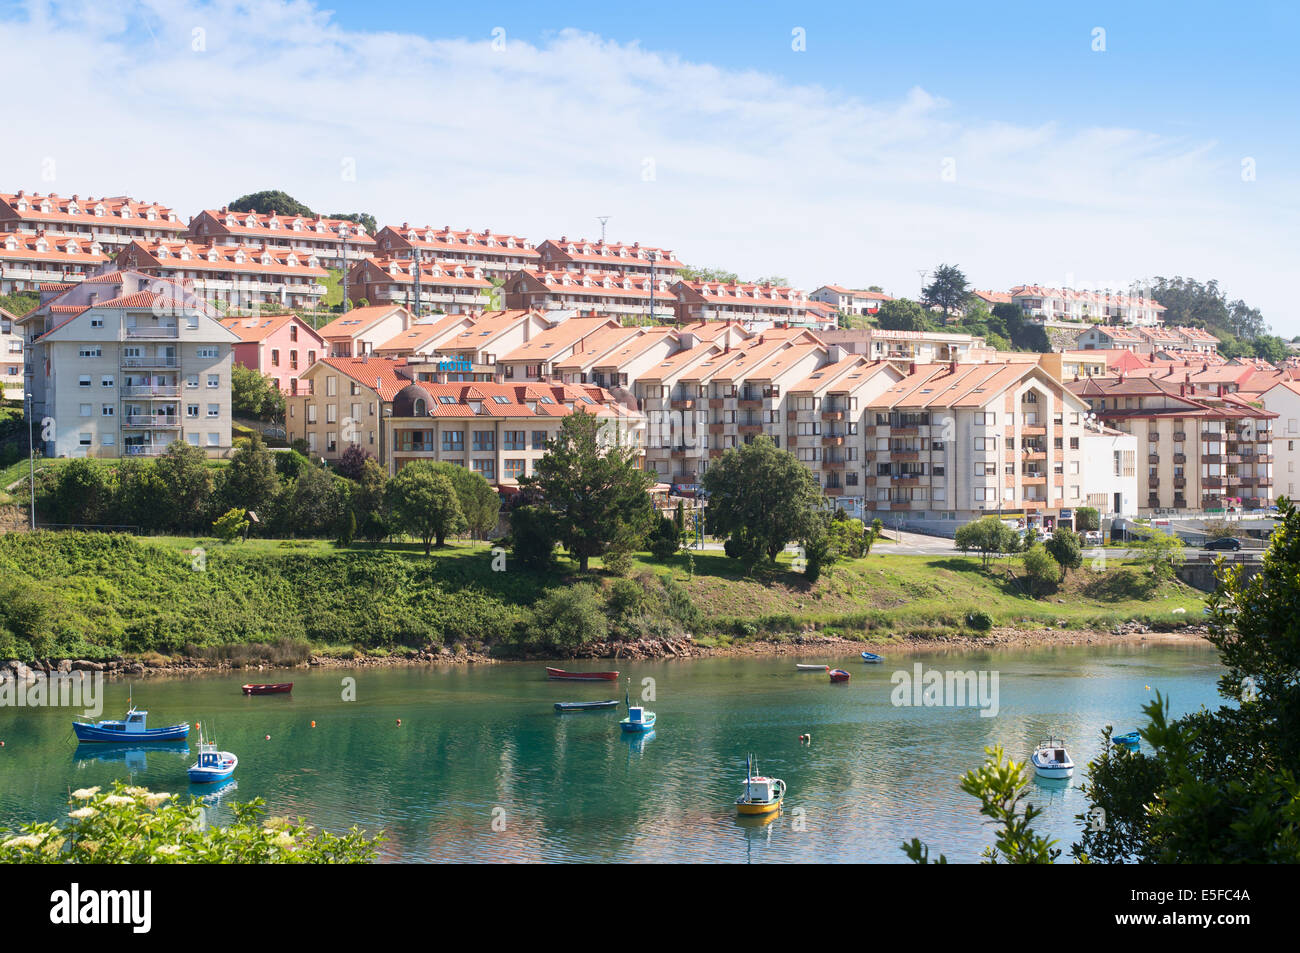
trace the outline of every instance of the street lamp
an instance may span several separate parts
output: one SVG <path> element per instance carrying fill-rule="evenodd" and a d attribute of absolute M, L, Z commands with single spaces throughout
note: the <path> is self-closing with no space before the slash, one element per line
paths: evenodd
<path fill-rule="evenodd" d="M 347 241 L 349 231 L 348 226 L 346 222 L 341 222 L 339 226 L 338 233 L 342 242 L 342 278 L 343 300 L 343 312 L 346 313 L 349 309 L 348 278 Z"/>
<path fill-rule="evenodd" d="M 655 277 L 656 279 L 655 265 L 658 256 L 656 251 L 652 250 L 649 253 L 651 285 L 650 286 L 650 319 L 652 326 L 655 322 Z"/>
<path fill-rule="evenodd" d="M 33 416 L 34 398 L 31 391 L 27 390 L 25 395 L 27 404 L 27 415 L 29 430 L 29 467 L 30 501 L 29 509 L 30 529 L 34 532 L 36 527 L 35 484 Z"/>

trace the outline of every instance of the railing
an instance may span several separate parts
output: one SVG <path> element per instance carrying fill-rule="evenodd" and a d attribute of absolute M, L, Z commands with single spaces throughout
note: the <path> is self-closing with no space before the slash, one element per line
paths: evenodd
<path fill-rule="evenodd" d="M 180 385 L 149 385 L 147 386 L 123 386 L 120 390 L 122 396 L 131 397 L 180 397 Z"/>
<path fill-rule="evenodd" d="M 179 359 L 173 356 L 156 356 L 154 357 L 123 357 L 121 361 L 121 367 L 126 368 L 178 368 L 180 364 Z"/>
<path fill-rule="evenodd" d="M 136 326 L 126 328 L 126 338 L 131 339 L 155 338 L 178 339 L 180 329 L 176 326 Z"/>
<path fill-rule="evenodd" d="M 167 448 L 165 445 L 134 445 L 128 444 L 123 447 L 126 456 L 159 456 L 165 453 Z"/>
<path fill-rule="evenodd" d="M 176 429 L 181 425 L 178 415 L 142 415 L 130 414 L 126 416 L 126 427 L 146 427 Z"/>

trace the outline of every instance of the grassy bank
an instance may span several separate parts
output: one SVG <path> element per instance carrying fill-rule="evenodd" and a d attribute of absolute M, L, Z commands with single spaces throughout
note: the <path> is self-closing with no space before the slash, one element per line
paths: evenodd
<path fill-rule="evenodd" d="M 626 579 L 597 574 L 583 581 L 563 559 L 554 572 L 494 571 L 492 554 L 484 544 L 449 546 L 426 560 L 417 544 L 339 548 L 321 541 L 254 540 L 226 545 L 207 539 L 43 532 L 0 536 L 0 658 L 111 657 L 128 654 L 229 656 L 229 646 L 268 645 L 286 662 L 311 650 L 393 653 L 437 645 L 507 655 L 553 648 L 547 633 L 560 622 L 595 639 L 673 636 L 689 630 L 702 645 L 791 636 L 812 627 L 847 638 L 934 637 L 973 630 L 972 612 L 983 611 L 991 624 L 1101 629 L 1136 618 L 1160 628 L 1200 620 L 1203 595 L 1177 582 L 1152 589 L 1137 568 L 1113 564 L 1107 572 L 1075 571 L 1056 593 L 1033 597 L 1007 571 L 1016 561 L 984 571 L 975 557 L 878 554 L 841 564 L 812 586 L 788 568 L 787 556 L 769 576 L 747 579 L 736 561 L 715 552 L 675 558 L 666 564 L 638 559 Z"/>

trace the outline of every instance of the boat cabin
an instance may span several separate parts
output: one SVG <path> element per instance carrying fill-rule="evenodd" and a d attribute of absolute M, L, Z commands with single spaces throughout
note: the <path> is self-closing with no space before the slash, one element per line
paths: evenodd
<path fill-rule="evenodd" d="M 645 711 L 644 707 L 640 706 L 631 706 L 628 710 L 628 722 L 635 724 L 644 723 L 645 719 L 644 717 Z"/>
<path fill-rule="evenodd" d="M 746 783 L 746 796 L 750 802 L 767 803 L 775 800 L 774 787 L 774 779 L 763 777 L 754 777 L 748 779 Z"/>
<path fill-rule="evenodd" d="M 126 734 L 141 734 L 146 732 L 147 711 L 131 709 L 124 720 L 120 721 L 113 720 L 99 722 L 97 726 L 100 730 L 106 731 L 119 732 Z"/>
<path fill-rule="evenodd" d="M 214 750 L 200 750 L 197 765 L 198 768 L 220 768 L 226 766 L 230 763 L 228 759 L 223 757 L 224 753 Z"/>

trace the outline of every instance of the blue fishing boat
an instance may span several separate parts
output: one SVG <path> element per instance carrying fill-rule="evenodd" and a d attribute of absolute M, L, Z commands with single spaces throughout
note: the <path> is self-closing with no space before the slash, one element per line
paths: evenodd
<path fill-rule="evenodd" d="M 883 663 L 883 657 L 877 654 L 865 651 L 860 653 L 863 660 L 868 663 Z"/>
<path fill-rule="evenodd" d="M 656 722 L 656 714 L 645 710 L 643 706 L 630 706 L 630 680 L 629 678 L 625 700 L 628 712 L 628 716 L 620 722 L 621 729 L 625 732 L 633 733 L 648 732 L 654 729 Z"/>
<path fill-rule="evenodd" d="M 614 709 L 617 704 L 617 699 L 602 701 L 578 702 L 558 702 L 554 704 L 555 710 L 560 713 L 607 709 Z"/>
<path fill-rule="evenodd" d="M 238 758 L 232 753 L 218 750 L 215 742 L 204 741 L 201 730 L 198 748 L 198 761 L 188 769 L 189 780 L 193 783 L 199 784 L 225 781 L 231 778 L 238 764 Z"/>
<path fill-rule="evenodd" d="M 1124 734 L 1112 736 L 1112 743 L 1117 747 L 1123 748 L 1131 753 L 1137 753 L 1140 749 L 1140 737 L 1138 731 L 1135 731 Z"/>
<path fill-rule="evenodd" d="M 178 724 L 163 728 L 147 729 L 147 711 L 136 709 L 132 707 L 123 720 L 104 720 L 97 722 L 74 721 L 73 728 L 78 742 L 108 743 L 119 744 L 129 743 L 178 741 L 187 739 L 190 725 Z"/>

